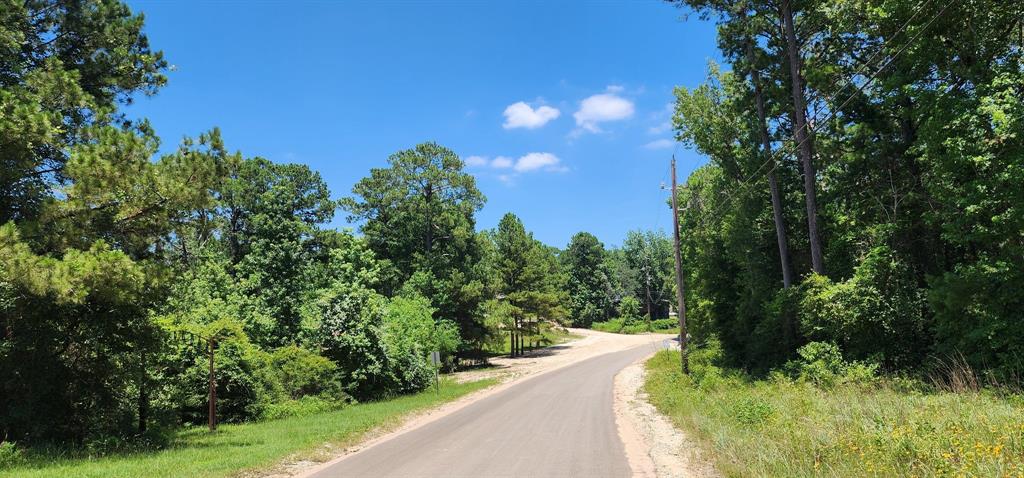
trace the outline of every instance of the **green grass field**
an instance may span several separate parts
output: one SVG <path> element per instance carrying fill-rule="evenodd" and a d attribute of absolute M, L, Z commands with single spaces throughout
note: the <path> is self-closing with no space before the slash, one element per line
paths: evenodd
<path fill-rule="evenodd" d="M 368 432 L 379 427 L 387 428 L 397 426 L 407 414 L 432 407 L 494 384 L 494 379 L 460 384 L 444 380 L 439 393 L 432 388 L 418 394 L 399 397 L 391 400 L 353 405 L 340 410 L 306 416 L 252 423 L 223 425 L 212 435 L 203 428 L 193 428 L 181 431 L 167 448 L 153 451 L 111 455 L 100 457 L 74 456 L 70 453 L 30 453 L 25 463 L 15 468 L 0 470 L 0 477 L 22 478 L 65 477 L 87 478 L 92 477 L 225 477 L 275 466 L 285 458 L 321 460 L 330 457 L 330 452 L 356 442 Z"/>
<path fill-rule="evenodd" d="M 799 477 L 804 476 L 944 476 L 985 477 L 1024 476 L 1024 407 L 1019 396 L 999 396 L 990 392 L 955 393 L 931 390 L 923 384 L 882 379 L 870 384 L 845 384 L 826 389 L 780 377 L 757 381 L 699 363 L 693 364 L 691 378 L 679 373 L 679 352 L 662 351 L 648 362 L 646 388 L 654 405 L 682 429 L 701 442 L 716 466 L 727 476 Z"/>

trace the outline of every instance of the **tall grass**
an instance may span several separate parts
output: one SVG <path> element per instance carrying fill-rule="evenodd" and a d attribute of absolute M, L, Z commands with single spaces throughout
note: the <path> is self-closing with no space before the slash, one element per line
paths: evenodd
<path fill-rule="evenodd" d="M 420 393 L 383 401 L 352 405 L 339 410 L 255 423 L 221 425 L 213 434 L 199 427 L 181 431 L 166 449 L 97 456 L 90 456 L 71 450 L 35 450 L 13 467 L 0 470 L 0 477 L 11 478 L 74 477 L 78 478 L 105 477 L 148 477 L 159 478 L 232 476 L 273 466 L 284 459 L 323 459 L 346 445 L 356 442 L 370 430 L 396 426 L 409 413 L 428 408 L 494 384 L 493 379 L 460 384 L 450 381 L 443 382 L 439 392 L 432 388 Z"/>
<path fill-rule="evenodd" d="M 712 366 L 699 351 L 693 355 L 691 376 L 680 374 L 678 352 L 661 351 L 647 363 L 647 389 L 653 404 L 681 428 L 700 440 L 721 471 L 728 476 L 761 476 L 784 477 L 817 476 L 1024 476 L 1024 403 L 1019 396 L 970 391 L 951 392 L 908 380 L 875 380 L 868 383 L 839 383 L 827 389 L 778 374 L 766 380 L 756 380 Z"/>

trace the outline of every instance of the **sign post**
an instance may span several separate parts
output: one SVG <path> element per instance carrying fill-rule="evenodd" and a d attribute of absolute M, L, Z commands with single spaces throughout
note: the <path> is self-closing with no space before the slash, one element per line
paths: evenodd
<path fill-rule="evenodd" d="M 431 351 L 431 362 L 434 367 L 435 371 L 435 392 L 439 394 L 439 369 L 441 364 L 440 353 L 439 351 Z"/>

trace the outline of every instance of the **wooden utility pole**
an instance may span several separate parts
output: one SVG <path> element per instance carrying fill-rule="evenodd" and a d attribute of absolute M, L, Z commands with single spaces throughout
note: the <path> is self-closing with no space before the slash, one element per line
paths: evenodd
<path fill-rule="evenodd" d="M 673 154 L 671 163 L 672 187 L 671 193 L 673 216 L 673 223 L 675 270 L 677 295 L 677 300 L 679 327 L 679 338 L 681 354 L 681 366 L 683 374 L 688 374 L 687 342 L 686 319 L 686 312 L 684 294 L 684 279 L 682 269 L 679 218 L 679 211 L 677 198 L 676 162 Z"/>

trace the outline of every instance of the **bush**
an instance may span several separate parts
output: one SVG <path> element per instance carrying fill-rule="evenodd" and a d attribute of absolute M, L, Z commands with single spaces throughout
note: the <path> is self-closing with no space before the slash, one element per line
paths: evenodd
<path fill-rule="evenodd" d="M 219 422 L 238 422 L 260 418 L 268 405 L 283 395 L 280 384 L 272 371 L 270 355 L 250 342 L 237 321 L 223 320 L 205 327 L 204 335 L 218 329 L 222 338 L 217 345 L 215 359 L 217 390 L 217 411 Z M 183 421 L 190 423 L 203 423 L 207 421 L 209 363 L 207 356 L 203 351 L 192 349 L 181 350 L 181 360 L 188 365 L 180 374 L 172 390 L 172 400 L 175 409 L 180 410 Z"/>
<path fill-rule="evenodd" d="M 1024 366 L 1024 326 L 1021 313 L 1024 308 L 1024 266 L 1010 262 L 984 259 L 975 263 L 957 266 L 953 272 L 948 272 L 932 281 L 929 301 L 934 310 L 939 354 L 945 357 L 963 357 L 972 368 L 980 370 L 992 369 L 999 380 L 1017 381 Z"/>
<path fill-rule="evenodd" d="M 433 376 L 433 369 L 429 362 L 428 353 L 435 350 L 450 357 L 460 344 L 457 326 L 449 320 L 436 321 L 432 318 L 434 311 L 427 299 L 419 296 L 400 296 L 389 300 L 371 291 L 338 283 L 323 305 L 319 325 L 319 344 L 325 349 L 325 355 L 336 363 L 346 391 L 356 398 L 362 400 L 421 390 L 429 385 Z"/>
<path fill-rule="evenodd" d="M 851 383 L 864 383 L 873 381 L 876 377 L 877 371 L 877 365 L 860 362 L 845 362 L 838 346 L 832 343 L 812 342 L 798 349 L 799 359 L 787 363 L 786 369 L 796 379 L 810 382 L 823 387 L 830 387 L 838 382 Z"/>
<path fill-rule="evenodd" d="M 293 345 L 277 348 L 270 357 L 273 370 L 285 394 L 292 399 L 299 399 L 304 397 L 325 394 L 338 398 L 343 396 L 341 384 L 337 376 L 337 366 L 328 359 L 306 349 Z"/>
<path fill-rule="evenodd" d="M 0 470 L 19 464 L 24 459 L 22 450 L 13 442 L 9 441 L 0 442 Z"/>
<path fill-rule="evenodd" d="M 636 297 L 630 296 L 624 296 L 621 300 L 618 306 L 619 316 L 627 320 L 634 319 L 639 319 L 641 315 L 641 303 Z"/>
<path fill-rule="evenodd" d="M 836 343 L 853 359 L 879 361 L 895 368 L 906 368 L 917 365 L 926 355 L 931 342 L 926 321 L 926 306 L 924 290 L 919 288 L 909 267 L 886 247 L 877 247 L 858 265 L 852 278 L 844 282 L 834 283 L 824 276 L 812 275 L 803 283 L 804 294 L 800 306 L 800 329 L 809 340 Z"/>

